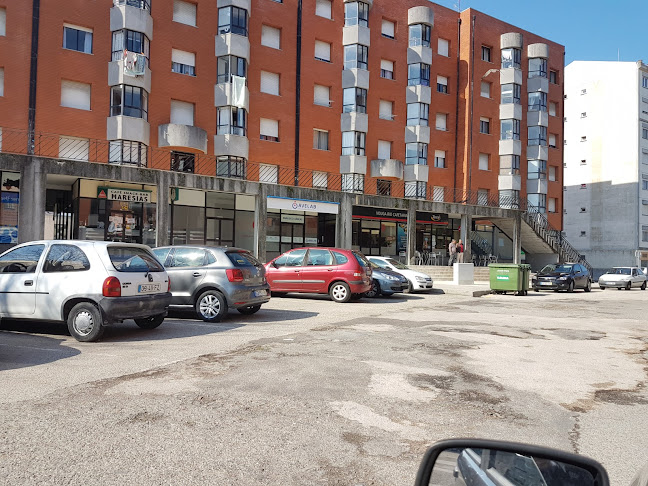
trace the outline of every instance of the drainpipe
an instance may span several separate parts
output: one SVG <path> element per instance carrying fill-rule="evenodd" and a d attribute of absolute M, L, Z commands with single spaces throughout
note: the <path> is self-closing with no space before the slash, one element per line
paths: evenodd
<path fill-rule="evenodd" d="M 459 107 L 460 75 L 460 63 L 461 41 L 461 18 L 458 18 L 458 25 L 457 48 L 457 64 L 456 87 L 456 101 L 455 124 L 455 133 L 454 156 L 454 166 L 453 185 L 453 189 L 456 189 L 457 185 L 457 175 L 458 153 L 458 141 L 459 119 Z M 456 190 L 453 190 L 453 202 L 456 202 Z"/>
<path fill-rule="evenodd" d="M 467 190 L 470 191 L 471 189 L 473 155 L 474 110 L 474 75 L 475 63 L 474 56 L 475 46 L 474 47 L 475 40 L 475 32 L 474 34 L 476 16 L 473 14 L 471 25 L 471 61 L 470 74 L 471 78 L 470 83 L 470 124 L 469 147 L 468 176 Z"/>
<path fill-rule="evenodd" d="M 34 155 L 35 143 L 35 127 L 36 105 L 37 72 L 38 56 L 39 23 L 40 17 L 40 0 L 33 0 L 32 15 L 32 32 L 31 47 L 30 70 L 29 100 L 28 115 L 28 136 L 27 155 Z"/>
<path fill-rule="evenodd" d="M 295 141 L 294 186 L 299 186 L 299 167 L 300 145 L 300 106 L 301 74 L 301 59 L 302 37 L 302 0 L 298 0 L 297 19 L 296 66 L 296 81 L 295 94 L 296 98 L 295 111 Z"/>

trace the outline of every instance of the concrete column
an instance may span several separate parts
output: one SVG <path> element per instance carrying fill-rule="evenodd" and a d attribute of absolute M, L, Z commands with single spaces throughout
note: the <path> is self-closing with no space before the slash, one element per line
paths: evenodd
<path fill-rule="evenodd" d="M 513 264 L 521 264 L 521 252 L 522 248 L 521 243 L 521 212 L 516 210 L 516 215 L 514 219 L 513 234 Z"/>
<path fill-rule="evenodd" d="M 255 202 L 255 212 L 254 235 L 256 252 L 256 256 L 262 263 L 267 261 L 266 253 L 267 241 L 267 227 L 266 223 L 267 219 L 267 191 L 266 184 L 259 184 L 259 192 L 256 197 Z"/>
<path fill-rule="evenodd" d="M 352 218 L 353 196 L 350 194 L 342 194 L 339 214 L 337 215 L 336 226 L 336 236 L 335 241 L 336 247 L 350 249 L 352 245 Z"/>
<path fill-rule="evenodd" d="M 156 217 L 156 246 L 169 246 L 171 230 L 171 208 L 169 200 L 170 193 L 169 174 L 164 171 L 157 171 L 157 194 Z"/>
<path fill-rule="evenodd" d="M 19 206 L 18 241 L 20 243 L 44 239 L 44 233 L 46 202 L 46 192 L 47 174 L 44 170 L 44 162 L 41 158 L 31 157 L 21 167 Z"/>
<path fill-rule="evenodd" d="M 471 256 L 471 237 L 472 219 L 472 215 L 468 214 L 462 214 L 461 217 L 461 223 L 460 237 L 464 244 L 464 263 L 472 263 Z"/>
<path fill-rule="evenodd" d="M 406 263 L 411 265 L 414 261 L 414 259 L 416 248 L 416 209 L 412 203 L 408 208 L 407 221 L 407 248 Z"/>

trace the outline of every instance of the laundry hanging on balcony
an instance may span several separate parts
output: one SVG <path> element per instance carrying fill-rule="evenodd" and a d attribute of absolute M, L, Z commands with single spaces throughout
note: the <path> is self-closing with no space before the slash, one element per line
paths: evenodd
<path fill-rule="evenodd" d="M 246 78 L 232 75 L 232 105 L 241 108 L 245 108 L 245 86 Z"/>
<path fill-rule="evenodd" d="M 141 76 L 145 74 L 145 67 L 146 59 L 144 55 L 133 52 L 126 50 L 123 51 L 124 69 L 124 74 L 131 76 Z"/>

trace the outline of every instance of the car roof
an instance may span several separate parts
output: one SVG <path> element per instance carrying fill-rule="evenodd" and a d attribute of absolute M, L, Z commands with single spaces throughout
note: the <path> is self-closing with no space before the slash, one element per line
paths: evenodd
<path fill-rule="evenodd" d="M 219 246 L 197 245 L 168 245 L 154 248 L 155 249 L 166 249 L 189 248 L 207 250 L 219 250 L 231 252 L 250 252 L 249 250 L 241 248 L 229 246 Z"/>
<path fill-rule="evenodd" d="M 149 246 L 142 244 L 121 242 L 86 240 L 36 240 L 22 243 L 16 246 L 16 247 L 34 244 L 52 245 L 55 244 L 73 244 L 80 247 L 101 246 L 108 247 L 112 246 L 125 247 L 143 248 L 148 250 L 152 250 Z"/>

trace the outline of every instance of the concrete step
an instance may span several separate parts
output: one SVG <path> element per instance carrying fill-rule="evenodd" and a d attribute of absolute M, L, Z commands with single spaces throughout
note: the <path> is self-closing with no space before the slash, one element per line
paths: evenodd
<path fill-rule="evenodd" d="M 428 266 L 410 265 L 411 269 L 419 271 L 433 278 L 433 280 L 444 281 L 452 281 L 454 276 L 453 268 L 448 266 Z M 489 281 L 490 275 L 490 269 L 487 267 L 474 267 L 474 277 L 475 281 L 480 281 L 485 282 Z"/>

